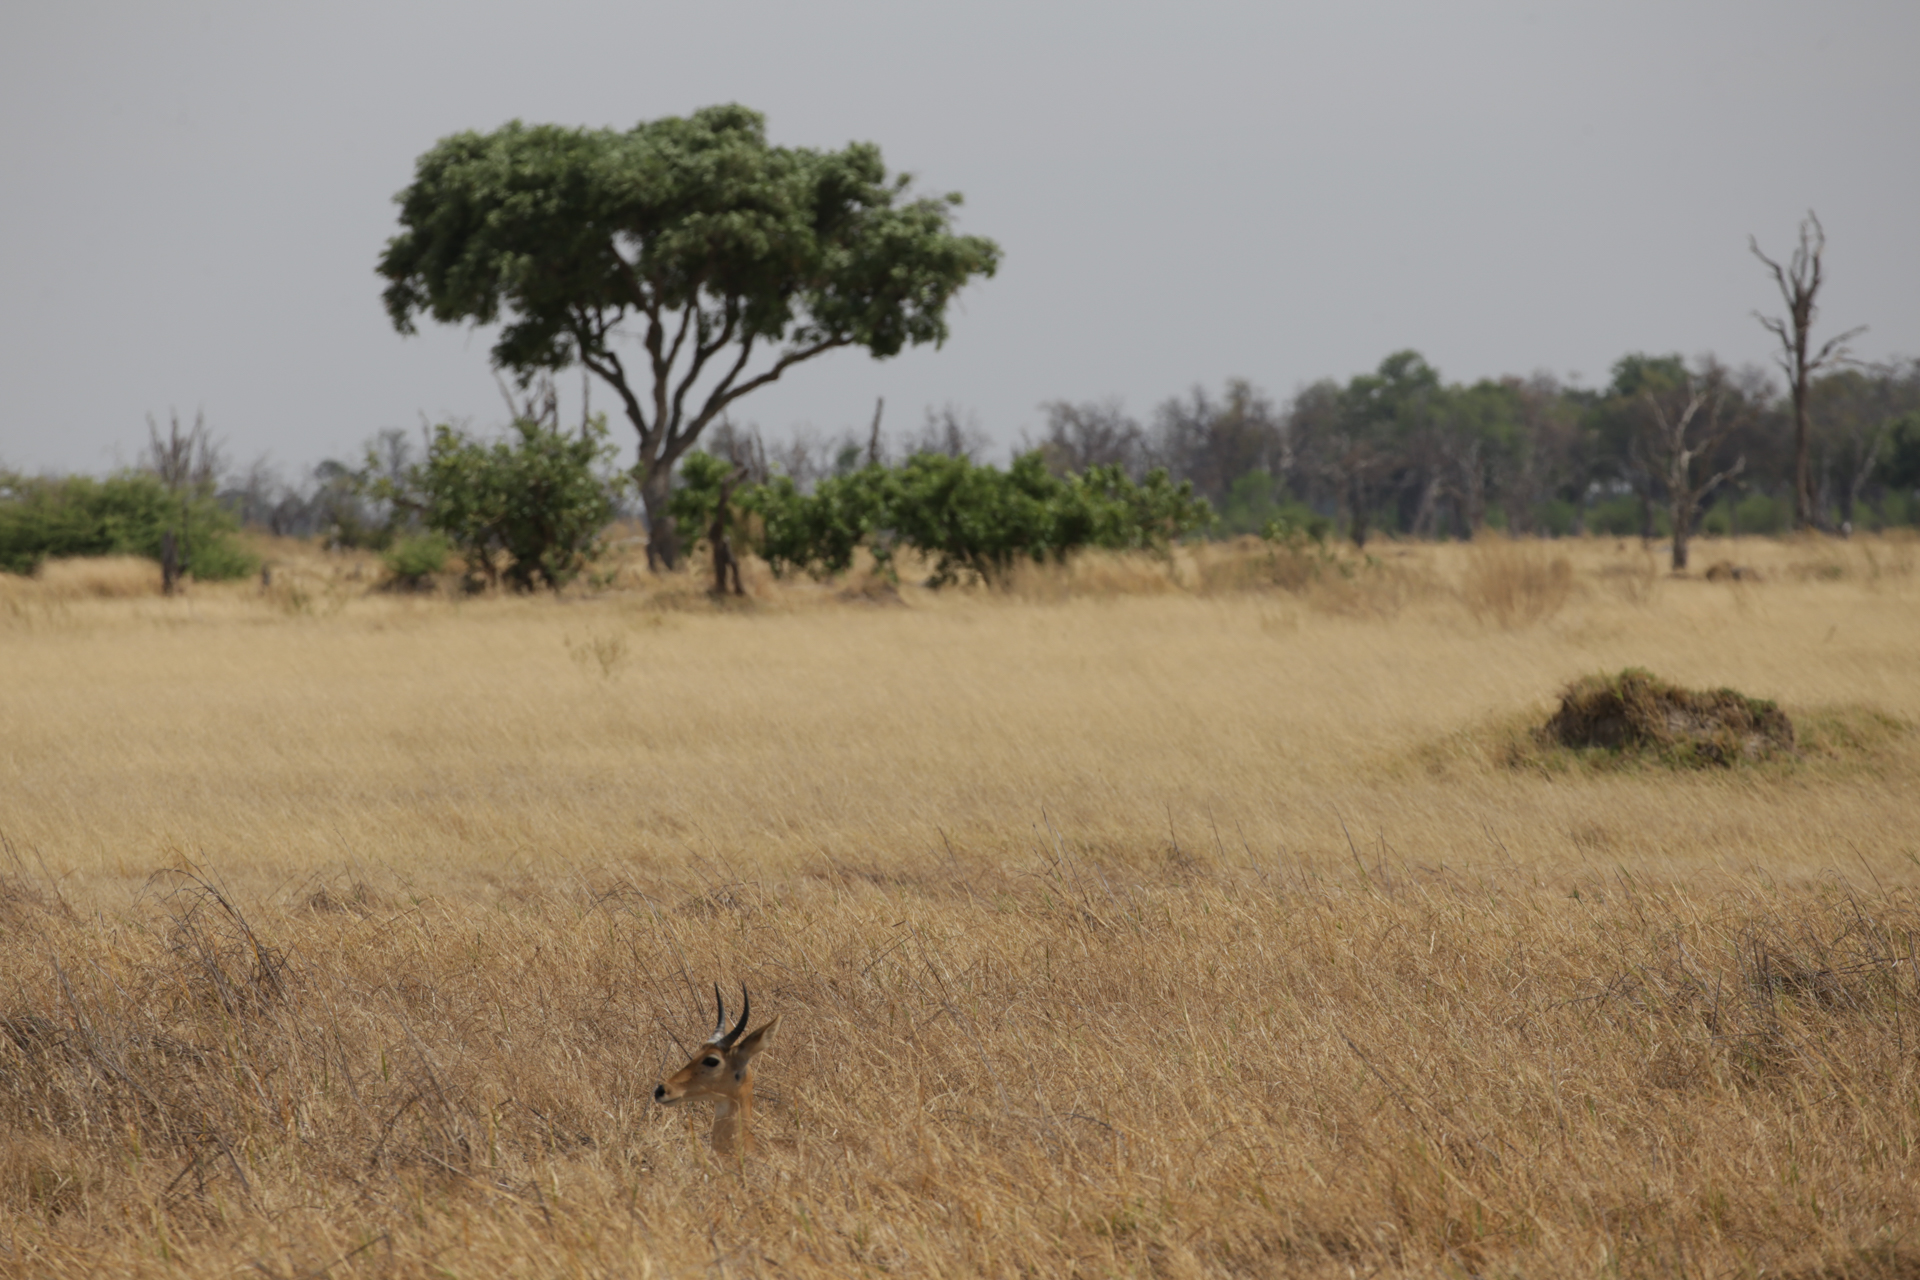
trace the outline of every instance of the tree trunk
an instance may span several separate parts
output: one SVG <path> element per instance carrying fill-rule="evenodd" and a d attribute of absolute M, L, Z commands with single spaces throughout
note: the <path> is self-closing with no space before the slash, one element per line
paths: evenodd
<path fill-rule="evenodd" d="M 1806 335 L 1804 327 L 1797 327 L 1794 354 L 1795 374 L 1792 396 L 1794 409 L 1795 529 L 1804 531 L 1815 527 L 1815 505 L 1810 463 L 1808 392 L 1808 381 L 1805 360 Z"/>
<path fill-rule="evenodd" d="M 731 572 L 733 595 L 744 596 L 744 592 L 738 562 L 731 548 L 729 530 L 731 521 L 730 500 L 734 480 L 730 478 L 722 482 L 718 502 L 708 532 L 714 576 L 713 595 L 720 597 L 727 594 L 728 578 Z"/>
<path fill-rule="evenodd" d="M 1357 471 L 1348 474 L 1347 497 L 1350 515 L 1350 535 L 1357 550 L 1363 548 L 1368 534 L 1364 487 Z"/>
<path fill-rule="evenodd" d="M 1429 475 L 1421 491 L 1421 495 L 1413 517 L 1406 527 L 1409 534 L 1416 539 L 1426 539 L 1436 526 L 1436 509 L 1442 481 L 1437 471 Z"/>
<path fill-rule="evenodd" d="M 164 530 L 161 537 L 161 563 L 163 578 L 163 594 L 169 596 L 174 594 L 179 573 L 179 560 L 175 533 L 170 530 Z"/>
<path fill-rule="evenodd" d="M 1683 487 L 1674 490 L 1671 495 L 1671 512 L 1672 534 L 1671 569 L 1676 572 L 1685 570 L 1688 566 L 1689 539 L 1691 531 L 1693 500 Z"/>
<path fill-rule="evenodd" d="M 654 572 L 673 571 L 680 555 L 674 522 L 669 510 L 671 495 L 671 465 L 656 465 L 643 482 L 641 492 L 648 522 L 648 541 L 647 552 L 649 569 Z"/>

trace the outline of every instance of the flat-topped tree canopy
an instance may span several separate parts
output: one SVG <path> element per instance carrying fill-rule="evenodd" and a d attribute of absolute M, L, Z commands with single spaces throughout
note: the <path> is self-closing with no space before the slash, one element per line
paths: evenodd
<path fill-rule="evenodd" d="M 491 133 L 454 134 L 419 158 L 413 183 L 397 196 L 402 232 L 391 239 L 379 265 L 387 310 L 397 330 L 409 334 L 422 313 L 444 323 L 503 324 L 491 357 L 522 381 L 579 362 L 613 387 L 639 437 L 638 479 L 653 533 L 650 554 L 671 566 L 678 553 L 667 508 L 673 464 L 727 406 L 796 364 L 838 347 L 861 347 L 879 359 L 947 336 L 946 306 L 969 278 L 994 273 L 1001 251 L 987 238 L 955 234 L 950 223 L 961 196 L 913 197 L 907 175 L 888 176 L 877 146 L 858 142 L 833 152 L 771 146 L 760 113 L 730 104 L 616 130 L 511 123 Z M 615 335 L 640 340 L 622 355 Z"/>

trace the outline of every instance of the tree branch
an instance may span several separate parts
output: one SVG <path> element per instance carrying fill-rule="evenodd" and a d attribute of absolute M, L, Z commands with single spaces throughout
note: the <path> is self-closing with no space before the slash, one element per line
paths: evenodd
<path fill-rule="evenodd" d="M 1808 362 L 1807 368 L 1810 373 L 1823 367 L 1830 362 L 1845 363 L 1850 355 L 1846 346 L 1849 341 L 1868 330 L 1868 326 L 1862 324 L 1827 341 L 1816 356 Z"/>
<path fill-rule="evenodd" d="M 709 398 L 698 420 L 702 426 L 728 404 L 762 386 L 777 380 L 787 368 L 830 350 L 850 345 L 855 340 L 850 336 L 820 340 L 807 347 L 796 349 L 780 357 L 769 370 L 730 390 L 730 384 L 745 362 L 744 355 Z"/>
<path fill-rule="evenodd" d="M 640 436 L 640 453 L 643 460 L 648 456 L 655 432 L 648 427 L 642 406 L 627 382 L 623 365 L 616 353 L 602 344 L 594 355 L 582 348 L 581 362 L 592 372 L 611 385 L 622 401 L 630 421 Z"/>
<path fill-rule="evenodd" d="M 1732 467 L 1715 475 L 1709 479 L 1696 491 L 1693 501 L 1696 510 L 1713 491 L 1721 484 L 1736 477 L 1744 471 L 1746 462 L 1745 456 L 1741 455 Z"/>
<path fill-rule="evenodd" d="M 697 294 L 683 313 L 682 320 L 671 347 L 663 359 L 656 361 L 655 375 L 657 380 L 664 382 L 670 379 L 672 367 L 676 363 L 689 329 L 698 313 L 698 299 Z"/>
<path fill-rule="evenodd" d="M 1793 305 L 1793 296 L 1789 290 L 1785 272 L 1780 264 L 1771 259 L 1759 248 L 1756 237 L 1750 235 L 1750 252 L 1770 269 L 1785 300 L 1791 309 Z"/>
<path fill-rule="evenodd" d="M 718 336 L 710 342 L 697 338 L 692 365 L 673 395 L 669 434 L 670 444 L 683 425 L 684 400 L 707 362 L 732 341 L 738 317 L 738 306 L 735 300 L 729 299 L 724 310 L 725 320 Z M 742 353 L 722 385 L 730 381 L 751 354 L 752 338 L 750 334 L 744 342 Z M 701 328 L 705 331 L 706 321 L 703 314 Z"/>

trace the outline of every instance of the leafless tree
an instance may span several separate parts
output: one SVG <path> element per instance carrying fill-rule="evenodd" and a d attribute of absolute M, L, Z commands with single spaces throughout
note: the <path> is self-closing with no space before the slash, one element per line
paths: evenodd
<path fill-rule="evenodd" d="M 1091 466 L 1118 466 L 1136 479 L 1147 470 L 1144 432 L 1138 422 L 1126 414 L 1118 397 L 1103 401 L 1075 404 L 1062 400 L 1049 402 L 1040 406 L 1047 416 L 1047 435 L 1035 446 L 1042 451 L 1053 473 L 1083 472 Z"/>
<path fill-rule="evenodd" d="M 950 403 L 937 410 L 928 406 L 920 434 L 906 444 L 908 454 L 938 454 L 977 461 L 979 456 L 990 445 L 990 439 L 980 427 L 976 415 Z M 855 465 L 860 455 L 856 452 Z"/>
<path fill-rule="evenodd" d="M 750 424 L 743 427 L 724 417 L 710 429 L 706 450 L 733 463 L 738 475 L 736 483 L 749 485 L 766 483 L 772 475 L 772 464 L 764 441 L 758 428 Z"/>
<path fill-rule="evenodd" d="M 203 413 L 197 413 L 192 428 L 183 432 L 178 411 L 170 413 L 169 432 L 163 437 L 153 416 L 148 414 L 149 442 L 143 466 L 157 477 L 180 507 L 179 531 L 162 531 L 161 556 L 164 594 L 173 594 L 190 558 L 190 518 L 193 499 L 212 496 L 225 463 L 221 448 L 207 430 Z"/>
<path fill-rule="evenodd" d="M 1750 235 L 1750 251 L 1770 269 L 1787 307 L 1787 318 L 1754 315 L 1778 339 L 1783 349 L 1777 360 L 1788 376 L 1794 411 L 1794 475 L 1796 528 L 1806 529 L 1815 525 L 1815 500 L 1809 457 L 1809 380 L 1821 368 L 1847 360 L 1849 340 L 1866 331 L 1862 325 L 1830 339 L 1810 356 L 1810 330 L 1816 314 L 1816 296 L 1823 281 L 1822 260 L 1825 244 L 1824 230 L 1812 210 L 1800 225 L 1798 246 L 1784 267 L 1761 251 L 1755 238 Z"/>
<path fill-rule="evenodd" d="M 225 464 L 223 451 L 207 430 L 203 413 L 196 414 L 193 428 L 183 431 L 179 415 L 177 411 L 171 413 L 169 431 L 163 437 L 153 416 L 148 414 L 149 442 L 141 467 L 157 476 L 170 493 L 211 492 Z"/>
<path fill-rule="evenodd" d="M 1745 470 L 1744 455 L 1728 468 L 1705 475 L 1697 473 L 1696 463 L 1709 460 L 1736 425 L 1736 416 L 1724 411 L 1731 394 L 1725 369 L 1710 361 L 1699 373 L 1687 373 L 1680 388 L 1662 395 L 1650 389 L 1643 393 L 1654 424 L 1653 448 L 1664 466 L 1672 535 L 1671 568 L 1677 571 L 1687 568 L 1689 536 L 1705 500 L 1722 484 Z"/>
<path fill-rule="evenodd" d="M 1170 399 L 1158 407 L 1154 428 L 1147 440 L 1147 462 L 1166 467 L 1175 479 L 1192 480 L 1197 493 L 1215 503 L 1223 503 L 1236 480 L 1257 469 L 1279 478 L 1291 468 L 1287 428 L 1269 399 L 1244 379 L 1229 380 L 1223 400 L 1215 401 L 1197 386 L 1185 398 Z"/>

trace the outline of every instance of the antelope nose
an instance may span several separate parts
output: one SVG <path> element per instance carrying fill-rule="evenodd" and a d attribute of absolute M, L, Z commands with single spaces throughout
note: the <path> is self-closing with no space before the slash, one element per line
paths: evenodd
<path fill-rule="evenodd" d="M 658 1102 L 664 1102 L 666 1093 L 665 1085 L 663 1083 L 657 1085 L 653 1093 L 654 1099 Z"/>

